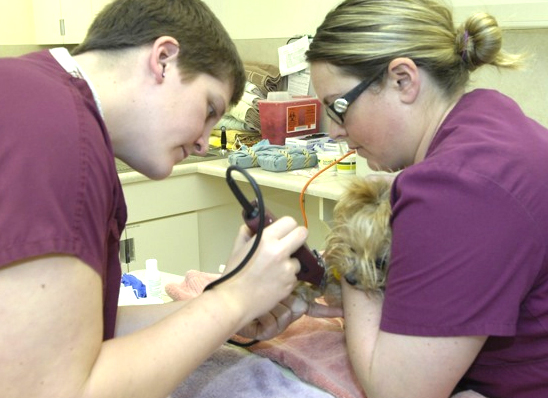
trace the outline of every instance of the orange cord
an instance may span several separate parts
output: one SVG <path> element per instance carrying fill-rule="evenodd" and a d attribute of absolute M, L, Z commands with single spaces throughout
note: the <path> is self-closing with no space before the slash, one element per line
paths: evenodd
<path fill-rule="evenodd" d="M 328 169 L 332 167 L 350 155 L 355 153 L 355 151 L 350 151 L 341 157 L 337 159 L 331 163 L 320 170 L 309 179 L 301 191 L 299 199 L 300 207 L 305 227 L 308 227 L 308 223 L 305 209 L 304 200 L 304 195 L 306 190 L 312 181 L 321 174 Z"/>

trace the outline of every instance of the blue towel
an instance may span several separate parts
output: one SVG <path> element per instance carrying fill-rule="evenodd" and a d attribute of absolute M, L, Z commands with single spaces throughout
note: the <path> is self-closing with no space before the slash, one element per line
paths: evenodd
<path fill-rule="evenodd" d="M 301 149 L 290 147 L 278 147 L 272 146 L 268 150 L 264 151 L 259 155 L 258 162 L 261 168 L 265 170 L 277 172 L 295 170 L 305 168 L 314 167 L 318 162 L 316 153 L 305 149 Z"/>
<path fill-rule="evenodd" d="M 237 151 L 231 154 L 228 159 L 230 164 L 239 166 L 243 168 L 260 167 L 264 170 L 278 172 L 313 167 L 317 164 L 318 160 L 315 152 L 297 148 L 278 145 L 270 145 L 268 140 L 263 140 L 249 148 L 244 145 Z"/>

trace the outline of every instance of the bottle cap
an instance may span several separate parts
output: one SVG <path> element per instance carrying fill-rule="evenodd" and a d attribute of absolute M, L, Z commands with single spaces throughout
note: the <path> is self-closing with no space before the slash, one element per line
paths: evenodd
<path fill-rule="evenodd" d="M 145 263 L 146 269 L 147 270 L 153 271 L 158 270 L 158 266 L 157 259 L 147 259 Z"/>

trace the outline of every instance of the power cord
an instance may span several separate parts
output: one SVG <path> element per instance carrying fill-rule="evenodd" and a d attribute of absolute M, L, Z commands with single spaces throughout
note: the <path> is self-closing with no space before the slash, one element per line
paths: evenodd
<path fill-rule="evenodd" d="M 304 196 L 307 189 L 311 182 L 317 177 L 327 170 L 335 165 L 340 162 L 347 157 L 355 153 L 355 151 L 350 151 L 341 157 L 332 162 L 316 173 L 309 179 L 302 189 L 299 197 L 299 201 L 301 212 L 303 219 L 304 226 L 308 228 L 308 222 L 305 209 Z"/>
<path fill-rule="evenodd" d="M 254 241 L 249 251 L 241 262 L 231 271 L 220 278 L 210 283 L 205 287 L 204 291 L 210 290 L 221 283 L 232 277 L 243 269 L 255 253 L 259 245 L 265 225 L 266 215 L 266 211 L 262 194 L 258 185 L 248 172 L 237 165 L 232 165 L 227 168 L 226 175 L 226 181 L 236 198 L 243 207 L 243 214 L 244 218 L 249 219 L 259 216 L 259 220 L 257 230 Z M 232 176 L 233 170 L 241 173 L 249 182 L 256 196 L 255 200 L 251 202 L 247 199 Z M 231 344 L 242 347 L 248 347 L 257 343 L 259 340 L 254 340 L 244 343 L 230 339 L 227 341 Z"/>

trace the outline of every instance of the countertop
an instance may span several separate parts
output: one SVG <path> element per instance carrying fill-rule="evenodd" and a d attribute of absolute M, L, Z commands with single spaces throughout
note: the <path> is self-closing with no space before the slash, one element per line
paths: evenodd
<path fill-rule="evenodd" d="M 265 186 L 300 193 L 313 174 L 317 169 L 312 168 L 286 172 L 273 172 L 264 170 L 260 168 L 250 168 L 246 170 L 256 181 L 261 186 Z M 355 175 L 351 174 L 334 174 L 327 170 L 311 182 L 306 190 L 306 194 L 327 199 L 338 200 L 346 185 Z M 191 174 L 200 174 L 225 178 L 227 169 L 229 164 L 226 158 L 212 160 L 187 164 L 179 164 L 174 166 L 172 173 L 169 178 Z M 131 184 L 150 180 L 147 177 L 135 171 L 132 171 L 119 174 L 122 185 Z M 233 173 L 232 176 L 237 180 L 246 181 L 244 176 L 239 173 Z"/>

